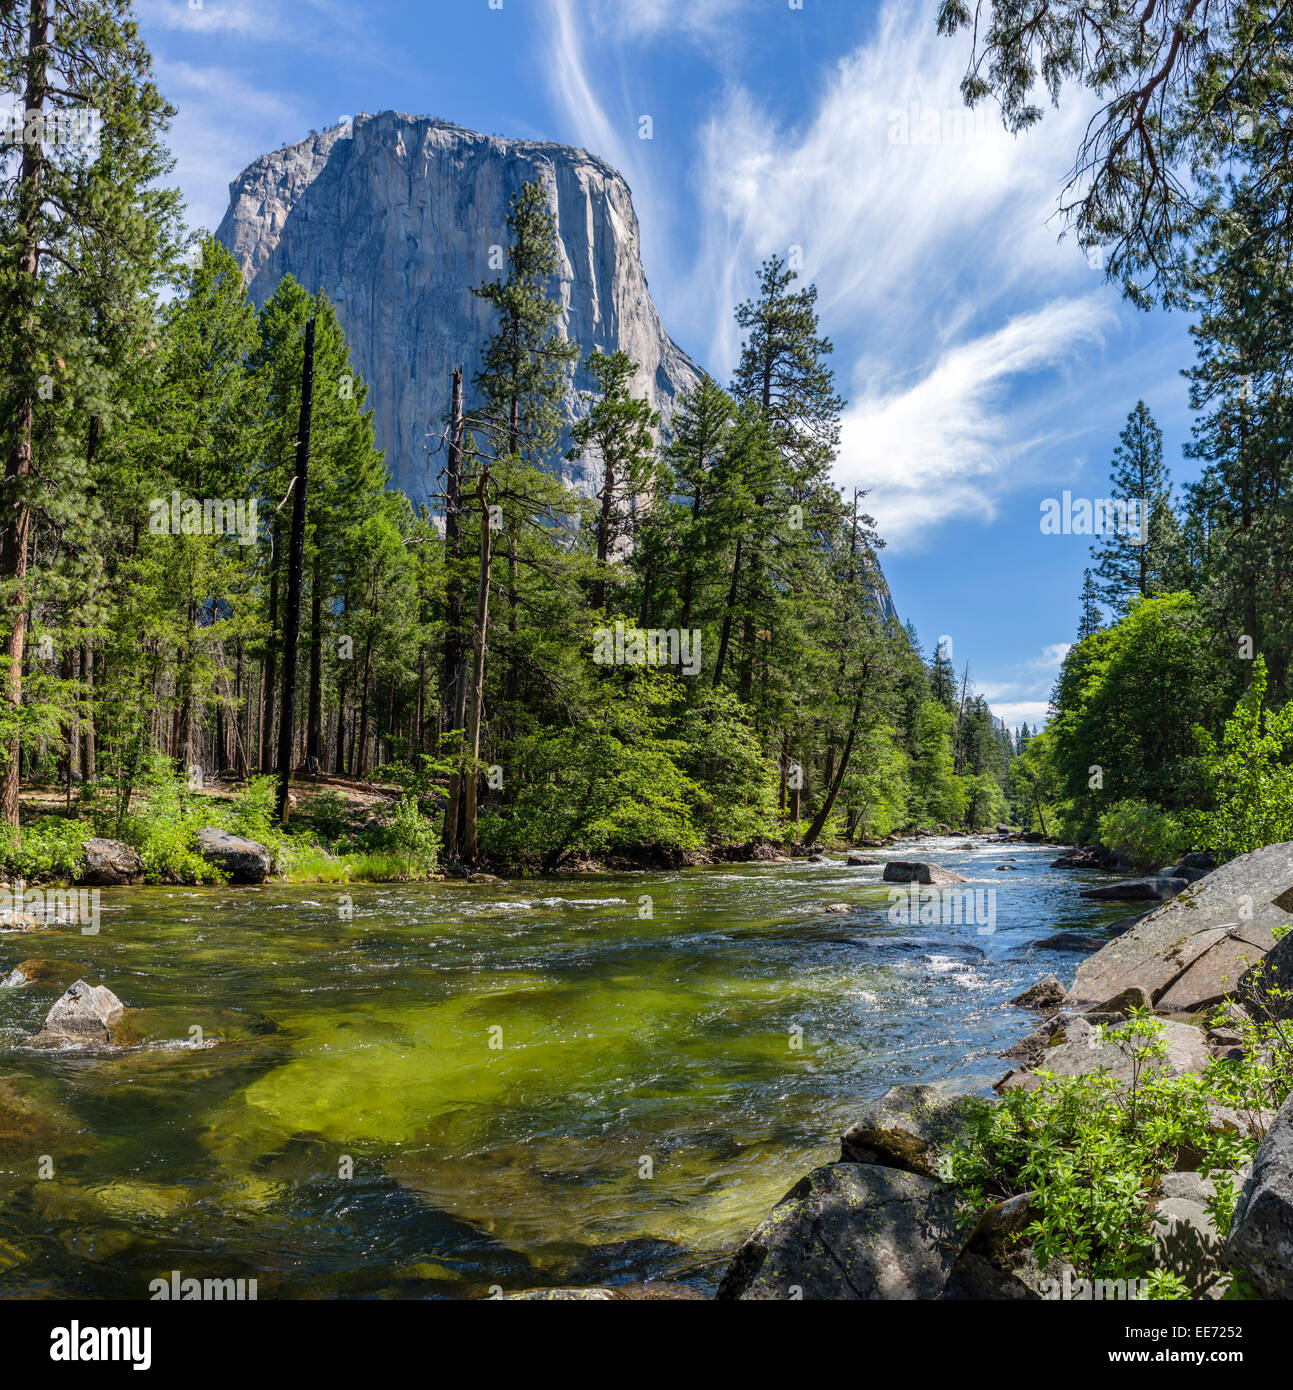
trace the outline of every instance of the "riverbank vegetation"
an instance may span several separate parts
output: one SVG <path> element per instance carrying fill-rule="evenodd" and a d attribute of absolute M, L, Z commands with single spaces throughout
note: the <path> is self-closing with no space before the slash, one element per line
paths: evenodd
<path fill-rule="evenodd" d="M 1196 313 L 1195 445 L 1204 473 L 1176 505 L 1149 410 L 1137 403 L 1114 460 L 1114 497 L 1146 499 L 1145 545 L 1109 538 L 1083 595 L 1082 633 L 1063 666 L 1048 730 L 1010 735 L 941 643 L 928 651 L 890 604 L 864 494 L 832 483 L 842 408 L 813 288 L 779 255 L 761 265 L 754 294 L 735 309 L 742 354 L 726 386 L 704 375 L 662 423 L 639 392 L 637 364 L 564 337 L 549 195 L 525 185 L 497 232 L 505 263 L 481 266 L 482 369 L 469 381 L 455 368 L 451 417 L 429 423 L 422 497 L 396 492 L 374 440 L 371 387 L 357 375 L 337 311 L 320 289 L 285 278 L 259 308 L 249 302 L 235 258 L 210 236 L 186 237 L 175 196 L 159 191 L 169 117 L 135 29 L 105 6 L 102 25 L 76 28 L 59 18 L 0 29 L 3 65 L 33 111 L 53 121 L 92 101 L 101 117 L 93 149 L 35 138 L 6 146 L 0 319 L 11 354 L 2 387 L 6 450 L 0 572 L 5 700 L 0 716 L 5 869 L 67 869 L 76 831 L 49 820 L 24 826 L 20 790 L 64 792 L 64 813 L 138 844 L 155 878 L 199 876 L 187 790 L 210 781 L 251 794 L 255 776 L 280 778 L 272 821 L 304 872 L 333 872 L 319 856 L 338 847 L 301 809 L 330 777 L 403 785 L 438 838 L 443 867 L 501 864 L 551 870 L 615 854 L 664 863 L 761 839 L 784 843 L 850 842 L 939 826 L 975 829 L 1009 818 L 1061 839 L 1102 838 L 1138 862 L 1166 861 L 1179 846 L 1234 847 L 1288 829 L 1289 462 L 1282 448 L 1290 276 L 1263 248 L 1270 193 L 1256 176 L 1209 188 L 1216 215 L 1203 224 L 1178 292 Z M 1257 714 L 1275 809 L 1241 834 L 1207 819 L 1257 795 L 1233 770 L 1248 752 L 1257 680 L 1281 722 Z M 560 406 L 578 362 L 594 383 L 572 428 Z M 342 851 L 380 856 L 380 844 L 345 843 Z"/>
<path fill-rule="evenodd" d="M 842 495 L 831 481 L 842 412 L 812 289 L 778 256 L 761 266 L 755 294 L 735 310 L 744 350 L 727 387 L 703 375 L 664 428 L 638 390 L 637 364 L 563 337 L 553 222 L 545 190 L 524 186 L 497 232 L 507 263 L 481 267 L 482 368 L 471 381 L 456 373 L 452 417 L 429 423 L 424 498 L 398 493 L 374 444 L 371 387 L 357 375 L 336 310 L 321 291 L 286 277 L 259 308 L 249 302 L 236 260 L 211 236 L 185 237 L 175 196 L 159 191 L 169 116 L 136 31 L 107 5 L 101 26 L 73 27 L 61 16 L 0 28 L 4 69 L 50 127 L 83 102 L 100 111 L 94 148 L 35 137 L 6 147 L 0 318 L 11 354 L 2 388 L 7 456 L 0 568 L 7 698 L 0 719 L 4 869 L 10 873 L 74 873 L 78 833 L 95 831 L 136 845 L 153 880 L 210 876 L 192 841 L 199 820 L 257 837 L 298 874 L 333 874 L 338 855 L 395 856 L 392 873 L 431 863 L 430 833 L 446 866 L 503 863 L 549 869 L 616 852 L 661 860 L 744 843 L 881 836 L 903 827 L 992 824 L 1008 812 L 1004 790 L 1014 742 L 940 650 L 926 655 L 889 605 L 863 492 Z M 391 822 L 338 839 L 315 813 L 330 777 L 402 785 L 409 795 Z M 572 429 L 559 406 L 580 360 L 596 385 Z M 279 776 L 278 802 L 266 810 L 260 777 Z M 209 786 L 234 789 L 231 802 L 200 795 Z"/>

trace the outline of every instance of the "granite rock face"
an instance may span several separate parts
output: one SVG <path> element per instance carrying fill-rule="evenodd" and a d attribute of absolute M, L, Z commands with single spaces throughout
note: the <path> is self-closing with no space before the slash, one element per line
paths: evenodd
<path fill-rule="evenodd" d="M 1199 1011 L 1221 1002 L 1239 989 L 1241 976 L 1270 952 L 1276 941 L 1272 929 L 1285 923 L 1293 906 L 1293 844 L 1275 844 L 1235 858 L 1164 903 L 1081 965 L 1065 1003 L 1084 1008 L 1108 999 L 1129 985 L 1141 985 L 1151 996 L 1156 1009 L 1164 1013 Z"/>
<path fill-rule="evenodd" d="M 558 227 L 560 265 L 554 288 L 564 307 L 560 330 L 584 351 L 624 349 L 640 366 L 636 386 L 668 420 L 678 397 L 699 379 L 699 370 L 667 334 L 650 296 L 640 258 L 638 222 L 627 183 L 610 165 L 585 151 L 551 143 L 503 139 L 472 132 L 444 121 L 389 112 L 365 115 L 255 160 L 230 186 L 231 202 L 216 236 L 236 257 L 258 308 L 271 295 L 282 275 L 289 272 L 311 292 L 321 289 L 334 301 L 358 370 L 369 385 L 377 438 L 397 486 L 416 499 L 429 493 L 444 459 L 427 462 L 428 435 L 439 433 L 448 411 L 452 368 L 461 363 L 469 396 L 493 310 L 470 291 L 503 273 L 497 249 L 507 247 L 507 203 L 527 180 L 543 184 Z M 567 415 L 574 419 L 585 410 L 578 393 L 593 387 L 581 364 L 566 394 Z M 566 464 L 568 481 L 587 491 L 581 464 Z"/>

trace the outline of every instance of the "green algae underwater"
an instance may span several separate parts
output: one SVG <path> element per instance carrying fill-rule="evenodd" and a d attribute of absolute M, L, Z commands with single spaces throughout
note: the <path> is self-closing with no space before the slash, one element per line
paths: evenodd
<path fill-rule="evenodd" d="M 1004 1070 L 995 1055 L 1020 1034 L 1021 1016 L 1005 1002 L 1044 973 L 1071 970 L 1072 959 L 1029 944 L 1050 931 L 1100 926 L 1119 912 L 1078 898 L 1073 874 L 1047 869 L 1052 848 L 996 845 L 969 852 L 949 839 L 919 849 L 996 894 L 996 926 L 895 924 L 879 866 L 846 867 L 843 859 L 486 884 L 103 890 L 100 931 L 0 932 L 0 978 L 20 961 L 48 961 L 38 981 L 0 989 L 0 1296 L 143 1298 L 159 1276 L 256 1279 L 258 1298 L 463 1298 L 551 1284 L 607 1285 L 661 1277 L 713 1291 L 731 1249 L 808 1168 L 831 1159 L 860 1105 L 895 1084 L 925 1081 L 978 1090 Z M 124 1002 L 134 1043 L 109 1052 L 39 1051 L 25 1045 L 60 992 L 76 978 L 108 985 Z M 849 903 L 849 915 L 825 914 L 826 903 Z M 1006 855 L 1018 872 L 993 872 Z"/>

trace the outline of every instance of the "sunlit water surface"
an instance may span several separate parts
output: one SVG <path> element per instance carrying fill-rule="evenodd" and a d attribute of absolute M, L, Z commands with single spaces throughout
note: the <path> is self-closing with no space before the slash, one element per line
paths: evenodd
<path fill-rule="evenodd" d="M 1085 875 L 1048 868 L 1054 848 L 988 844 L 970 852 L 952 838 L 871 853 L 875 866 L 846 868 L 844 859 L 551 880 L 385 887 L 103 890 L 100 932 L 0 933 L 0 975 L 23 959 L 58 960 L 59 982 L 0 989 L 0 1089 L 8 1085 L 9 1120 L 0 1102 L 0 1294 L 147 1298 L 149 1281 L 175 1270 L 201 1278 L 256 1278 L 259 1297 L 462 1297 L 545 1284 L 681 1279 L 712 1290 L 730 1250 L 807 1168 L 830 1159 L 863 1102 L 897 1083 L 932 1082 L 981 1089 L 1006 1068 L 996 1056 L 1028 1023 L 1006 1000 L 1047 972 L 1069 980 L 1078 957 L 1031 946 L 1057 929 L 1092 930 L 1128 910 L 1078 898 Z M 116 1053 L 39 1052 L 24 1046 L 64 984 L 79 976 L 112 988 L 146 1041 Z M 928 857 L 995 894 L 995 924 L 892 922 L 884 857 Z M 824 914 L 825 903 L 850 903 L 849 915 Z"/>

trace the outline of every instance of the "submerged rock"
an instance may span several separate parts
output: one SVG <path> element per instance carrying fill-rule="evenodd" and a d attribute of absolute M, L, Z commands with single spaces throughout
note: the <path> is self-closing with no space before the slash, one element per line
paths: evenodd
<path fill-rule="evenodd" d="M 117 885 L 142 883 L 143 879 L 143 863 L 138 853 L 130 846 L 120 841 L 95 837 L 83 841 L 84 868 L 76 881 L 89 885 Z"/>
<path fill-rule="evenodd" d="M 1084 953 L 1094 953 L 1100 951 L 1106 944 L 1106 938 L 1092 934 L 1062 931 L 1038 940 L 1032 944 L 1035 948 Z"/>
<path fill-rule="evenodd" d="M 11 908 L 0 909 L 0 931 L 35 931 L 45 929 L 49 924 L 28 913 Z"/>
<path fill-rule="evenodd" d="M 26 1090 L 20 1091 L 12 1080 L 0 1076 L 0 1169 L 14 1162 L 25 1162 L 42 1154 L 57 1153 L 65 1155 L 93 1148 L 95 1141 L 93 1136 L 56 1105 L 48 1103 Z M 37 1193 L 45 1187 L 42 1181 L 35 1184 Z"/>
<path fill-rule="evenodd" d="M 57 960 L 34 959 L 21 962 L 6 974 L 0 975 L 0 987 L 19 987 L 31 983 L 56 984 L 70 978 L 74 979 L 85 967 L 70 962 Z"/>
<path fill-rule="evenodd" d="M 56 1002 L 47 1015 L 41 1030 L 29 1042 L 33 1047 L 108 1046 L 115 1044 L 111 1029 L 123 1019 L 124 1009 L 120 1000 L 104 986 L 91 986 L 79 979 Z"/>
<path fill-rule="evenodd" d="M 1084 890 L 1080 894 L 1083 898 L 1103 900 L 1151 900 L 1173 896 L 1188 886 L 1184 880 L 1166 879 L 1157 877 L 1123 881 Z"/>
<path fill-rule="evenodd" d="M 207 827 L 197 831 L 196 840 L 198 852 L 210 863 L 223 870 L 234 883 L 252 884 L 264 882 L 269 876 L 272 866 L 271 854 L 265 846 L 214 827 Z"/>
<path fill-rule="evenodd" d="M 889 861 L 884 868 L 883 879 L 887 882 L 914 882 L 926 885 L 941 885 L 963 883 L 968 880 L 958 874 L 934 864 L 918 861 Z"/>
<path fill-rule="evenodd" d="M 912 1173 L 862 1163 L 842 1162 L 817 1168 L 795 1186 L 738 1249 L 715 1295 L 719 1300 L 928 1300 L 940 1297 L 963 1243 L 958 1230 L 957 1200 L 951 1188 Z"/>

